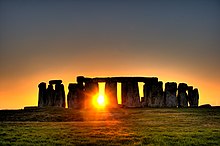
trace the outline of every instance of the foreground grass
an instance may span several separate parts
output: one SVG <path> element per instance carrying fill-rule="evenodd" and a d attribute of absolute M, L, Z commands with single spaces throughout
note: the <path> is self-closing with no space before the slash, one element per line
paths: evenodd
<path fill-rule="evenodd" d="M 200 109 L 202 108 L 192 109 L 161 109 L 147 108 L 145 109 L 122 109 L 100 110 L 79 110 L 57 109 L 42 109 L 34 111 L 16 111 L 12 112 L 8 111 L 1 111 L 0 114 L 1 118 L 0 129 L 0 145 L 220 145 L 220 108 Z M 60 122 L 54 122 L 56 121 L 62 121 Z"/>

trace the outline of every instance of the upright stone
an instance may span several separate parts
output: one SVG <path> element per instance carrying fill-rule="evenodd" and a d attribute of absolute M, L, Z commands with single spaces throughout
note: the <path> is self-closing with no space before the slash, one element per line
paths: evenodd
<path fill-rule="evenodd" d="M 146 82 L 144 85 L 143 89 L 144 95 L 144 97 L 142 103 L 144 104 L 141 104 L 145 107 L 148 107 L 148 102 L 151 95 L 151 83 L 150 82 Z"/>
<path fill-rule="evenodd" d="M 190 107 L 193 107 L 193 86 L 188 86 L 188 100 Z"/>
<path fill-rule="evenodd" d="M 78 90 L 77 94 L 78 92 L 78 97 L 80 100 L 80 108 L 85 108 L 85 88 L 84 84 L 85 80 L 84 76 L 79 76 L 77 77 L 77 81 L 79 88 L 78 86 Z"/>
<path fill-rule="evenodd" d="M 79 84 L 74 83 L 70 83 L 68 87 L 69 91 L 67 96 L 68 108 L 74 108 L 78 109 L 82 108 L 82 102 L 80 96 L 80 91 Z"/>
<path fill-rule="evenodd" d="M 66 105 L 65 98 L 65 93 L 64 86 L 65 85 L 61 84 L 62 96 L 62 107 L 66 108 L 65 107 Z"/>
<path fill-rule="evenodd" d="M 77 76 L 77 82 L 80 87 L 82 87 L 85 79 L 84 76 Z"/>
<path fill-rule="evenodd" d="M 47 95 L 47 106 L 54 106 L 55 98 L 55 92 L 53 88 L 53 85 L 49 84 L 51 85 L 48 85 L 48 87 L 46 91 Z"/>
<path fill-rule="evenodd" d="M 46 106 L 47 102 L 46 86 L 46 83 L 42 82 L 38 85 L 39 90 L 38 97 L 38 107 L 42 107 Z"/>
<path fill-rule="evenodd" d="M 65 107 L 65 95 L 64 88 L 63 84 L 56 84 L 55 87 L 55 97 L 54 106 L 63 107 Z"/>
<path fill-rule="evenodd" d="M 143 87 L 144 96 L 143 103 L 142 103 L 144 107 L 152 107 L 152 105 L 156 104 L 154 103 L 155 99 L 153 98 L 152 97 L 153 93 L 154 95 L 158 93 L 153 92 L 155 93 L 152 92 L 157 90 L 153 90 L 158 87 L 158 78 L 149 78 L 149 80 L 148 78 L 146 82 L 145 80 L 144 89 Z"/>
<path fill-rule="evenodd" d="M 193 91 L 193 98 L 192 102 L 193 100 L 192 107 L 198 107 L 199 99 L 199 93 L 197 88 L 196 87 Z"/>
<path fill-rule="evenodd" d="M 164 106 L 164 102 L 163 89 L 163 84 L 160 80 L 160 82 L 153 82 L 150 87 L 150 93 L 147 99 L 148 99 L 147 104 L 148 102 L 148 107 L 162 107 Z"/>
<path fill-rule="evenodd" d="M 178 107 L 188 107 L 188 97 L 186 91 L 188 88 L 187 84 L 183 83 L 180 83 L 178 87 L 178 94 L 177 98 L 178 102 Z"/>
<path fill-rule="evenodd" d="M 177 107 L 177 99 L 176 95 L 177 87 L 177 83 L 173 82 L 167 82 L 165 85 L 165 106 L 168 107 Z"/>
<path fill-rule="evenodd" d="M 96 99 L 98 96 L 99 89 L 98 84 L 98 82 L 93 82 L 93 80 L 91 80 L 86 82 L 85 83 L 85 108 L 91 108 L 94 103 L 96 103 Z"/>
<path fill-rule="evenodd" d="M 128 81 L 127 84 L 127 98 L 125 103 L 125 107 L 141 107 L 140 98 L 139 93 L 138 82 L 132 81 Z"/>
<path fill-rule="evenodd" d="M 105 87 L 105 97 L 107 101 L 108 107 L 112 107 L 114 108 L 118 107 L 117 94 L 117 82 L 113 82 L 110 81 L 106 82 Z"/>

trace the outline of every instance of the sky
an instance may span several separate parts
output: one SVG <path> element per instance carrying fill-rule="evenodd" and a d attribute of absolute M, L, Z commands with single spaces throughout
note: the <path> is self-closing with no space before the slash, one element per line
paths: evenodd
<path fill-rule="evenodd" d="M 184 82 L 199 89 L 200 98 L 199 105 L 203 104 L 220 105 L 220 4 L 220 0 L 118 0 L 27 0 L 0 0 L 0 109 L 11 109 L 22 108 L 25 106 L 36 106 L 38 101 L 38 84 L 43 81 L 48 83 L 52 79 L 62 79 L 65 87 L 66 95 L 68 92 L 68 84 L 76 82 L 76 76 L 83 75 L 88 77 L 115 76 L 134 76 L 157 77 L 163 82 L 174 81 L 178 83 Z"/>

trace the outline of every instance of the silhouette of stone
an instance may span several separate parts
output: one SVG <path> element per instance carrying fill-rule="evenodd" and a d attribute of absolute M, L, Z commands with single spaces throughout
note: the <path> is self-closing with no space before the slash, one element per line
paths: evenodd
<path fill-rule="evenodd" d="M 132 81 L 130 81 L 126 83 L 127 87 L 127 92 L 125 96 L 126 97 L 125 106 L 126 107 L 141 107 L 139 92 L 138 86 L 138 82 Z"/>
<path fill-rule="evenodd" d="M 49 84 L 53 85 L 51 84 L 62 84 L 62 80 L 51 80 L 50 79 Z"/>
<path fill-rule="evenodd" d="M 49 84 L 47 90 L 46 89 L 47 97 L 47 101 L 46 105 L 49 106 L 54 106 L 55 94 L 55 90 L 53 89 L 53 85 Z"/>
<path fill-rule="evenodd" d="M 77 82 L 79 86 L 83 86 L 83 84 L 85 81 L 85 80 L 84 76 L 77 76 Z"/>
<path fill-rule="evenodd" d="M 173 82 L 167 82 L 165 85 L 165 106 L 168 107 L 177 107 L 177 99 L 176 95 L 177 87 L 177 83 Z"/>
<path fill-rule="evenodd" d="M 163 83 L 161 82 L 152 82 L 151 85 L 148 86 L 146 90 L 146 91 L 150 92 L 148 94 L 147 102 L 147 106 L 150 107 L 163 107 L 164 105 L 163 87 Z"/>
<path fill-rule="evenodd" d="M 98 82 L 94 82 L 91 80 L 86 82 L 85 83 L 85 108 L 91 108 L 93 103 L 95 102 L 98 97 L 99 88 L 98 86 Z"/>
<path fill-rule="evenodd" d="M 197 88 L 196 87 L 193 91 L 193 95 L 192 102 L 193 100 L 192 104 L 192 107 L 198 107 L 199 97 L 199 93 Z"/>
<path fill-rule="evenodd" d="M 82 105 L 81 101 L 82 103 L 80 96 L 80 91 L 79 84 L 74 83 L 70 83 L 68 87 L 69 91 L 67 97 L 68 108 L 74 108 L 78 109 L 82 108 L 81 105 L 82 107 L 81 103 Z"/>
<path fill-rule="evenodd" d="M 38 107 L 43 107 L 47 104 L 47 100 L 46 87 L 46 83 L 45 82 L 41 82 L 38 86 L 39 90 L 38 97 Z"/>
<path fill-rule="evenodd" d="M 186 91 L 188 89 L 188 85 L 184 83 L 180 83 L 178 87 L 178 94 L 177 98 L 178 102 L 178 107 L 188 107 L 188 97 Z"/>
<path fill-rule="evenodd" d="M 61 107 L 65 107 L 65 93 L 63 84 L 56 84 L 55 87 L 55 95 L 54 106 Z"/>
<path fill-rule="evenodd" d="M 213 107 L 209 104 L 202 104 L 204 105 L 200 105 L 199 108 L 211 108 Z"/>
<path fill-rule="evenodd" d="M 109 107 L 114 107 L 114 108 L 118 107 L 117 94 L 117 82 L 112 82 L 108 81 L 110 82 L 106 82 L 105 87 L 105 98 L 107 101 Z"/>
<path fill-rule="evenodd" d="M 188 100 L 190 107 L 193 107 L 193 86 L 188 86 Z"/>
<path fill-rule="evenodd" d="M 68 106 L 70 108 L 90 108 L 98 97 L 99 88 L 98 87 L 98 82 L 105 82 L 106 86 L 105 88 L 107 97 L 110 107 L 117 107 L 117 82 L 121 83 L 122 107 L 178 107 L 187 107 L 189 102 L 190 107 L 198 107 L 199 96 L 198 89 L 193 90 L 192 86 L 187 87 L 188 84 L 180 83 L 178 87 L 178 96 L 176 96 L 177 86 L 176 82 L 169 82 L 165 84 L 165 91 L 163 92 L 163 82 L 158 82 L 158 78 L 146 77 L 111 77 L 103 78 L 105 77 L 97 78 L 89 78 L 82 76 L 77 76 L 77 84 L 69 84 L 69 91 L 67 96 Z M 39 107 L 48 106 L 52 106 L 65 107 L 65 94 L 64 87 L 61 80 L 50 80 L 47 90 L 46 88 L 46 83 L 39 83 L 39 92 L 38 99 L 39 97 L 38 105 Z M 140 100 L 138 82 L 145 82 L 143 90 L 145 96 L 141 98 L 141 103 Z M 55 85 L 55 90 L 53 89 L 53 85 Z M 188 91 L 188 96 L 187 93 L 187 89 Z"/>

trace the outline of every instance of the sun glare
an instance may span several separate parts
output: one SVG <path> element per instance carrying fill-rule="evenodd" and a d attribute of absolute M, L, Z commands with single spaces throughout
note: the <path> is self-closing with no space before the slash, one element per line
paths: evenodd
<path fill-rule="evenodd" d="M 97 101 L 98 105 L 102 106 L 106 105 L 105 104 L 104 96 L 103 95 L 99 95 L 97 99 Z"/>
<path fill-rule="evenodd" d="M 98 95 L 97 97 L 96 95 L 93 101 L 94 106 L 97 108 L 101 108 L 105 107 L 106 103 L 104 95 Z"/>

